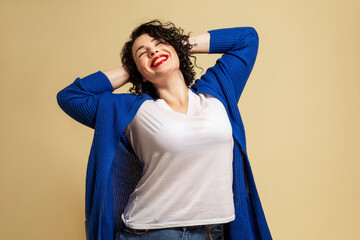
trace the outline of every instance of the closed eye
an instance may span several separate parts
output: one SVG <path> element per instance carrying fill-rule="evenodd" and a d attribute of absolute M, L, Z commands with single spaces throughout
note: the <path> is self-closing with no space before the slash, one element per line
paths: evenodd
<path fill-rule="evenodd" d="M 158 44 L 163 44 L 165 42 L 159 41 L 155 46 L 160 45 Z"/>
<path fill-rule="evenodd" d="M 163 44 L 166 42 L 160 41 L 158 43 L 157 42 L 155 46 L 158 46 L 159 44 Z M 147 52 L 145 51 L 143 52 L 139 55 L 139 58 L 144 54 Z"/>
<path fill-rule="evenodd" d="M 145 51 L 143 52 L 138 56 L 140 57 L 147 52 Z"/>

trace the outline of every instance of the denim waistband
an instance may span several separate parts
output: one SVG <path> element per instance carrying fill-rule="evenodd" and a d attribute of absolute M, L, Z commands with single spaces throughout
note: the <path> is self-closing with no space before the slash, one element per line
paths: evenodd
<path fill-rule="evenodd" d="M 134 229 L 127 227 L 125 223 L 122 220 L 121 222 L 122 227 L 125 231 L 139 234 L 143 234 L 152 231 L 164 229 L 171 229 L 183 231 L 185 230 L 200 229 L 204 229 L 209 230 L 218 227 L 223 227 L 222 224 L 218 224 L 201 225 L 189 226 L 173 227 L 169 227 L 157 229 Z"/>

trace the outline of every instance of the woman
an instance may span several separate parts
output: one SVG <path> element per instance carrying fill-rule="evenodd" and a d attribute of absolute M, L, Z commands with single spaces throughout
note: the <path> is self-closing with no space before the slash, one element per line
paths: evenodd
<path fill-rule="evenodd" d="M 219 29 L 192 37 L 185 35 L 171 23 L 167 25 L 156 20 L 143 24 L 135 29 L 122 51 L 123 67 L 102 72 L 98 71 L 84 78 L 78 78 L 70 85 L 58 93 L 58 103 L 63 110 L 76 120 L 95 129 L 93 142 L 88 163 L 86 185 L 86 229 L 87 239 L 223 239 L 271 239 L 247 156 L 245 134 L 237 103 L 255 62 L 258 46 L 258 37 L 256 31 L 250 27 Z M 192 85 L 195 74 L 189 57 L 195 53 L 224 53 L 214 66 Z M 123 86 L 127 81 L 133 84 L 132 93 L 113 94 L 113 90 Z"/>

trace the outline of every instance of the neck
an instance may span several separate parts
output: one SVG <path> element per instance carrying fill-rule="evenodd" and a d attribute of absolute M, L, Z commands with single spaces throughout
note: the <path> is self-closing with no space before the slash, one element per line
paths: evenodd
<path fill-rule="evenodd" d="M 156 86 L 154 83 L 154 87 L 156 88 L 159 98 L 164 99 L 169 105 L 174 106 L 178 106 L 187 105 L 188 97 L 188 87 L 186 86 L 184 78 L 182 72 L 179 70 L 169 75 L 159 81 L 158 80 Z"/>

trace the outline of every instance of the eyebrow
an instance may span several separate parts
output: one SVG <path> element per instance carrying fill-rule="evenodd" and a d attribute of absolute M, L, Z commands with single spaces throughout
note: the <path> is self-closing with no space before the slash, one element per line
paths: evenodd
<path fill-rule="evenodd" d="M 137 53 L 140 49 L 144 47 L 142 44 L 136 51 L 135 54 L 137 54 Z M 150 41 L 152 42 L 157 40 L 158 39 L 154 38 Z"/>

